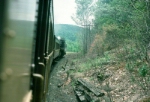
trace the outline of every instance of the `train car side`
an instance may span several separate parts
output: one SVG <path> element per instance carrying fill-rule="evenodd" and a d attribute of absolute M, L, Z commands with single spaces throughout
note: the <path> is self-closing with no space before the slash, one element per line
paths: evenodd
<path fill-rule="evenodd" d="M 54 59 L 58 58 L 60 54 L 60 40 L 56 37 L 55 36 L 55 41 L 54 54 Z"/>
<path fill-rule="evenodd" d="M 0 54 L 0 102 L 30 102 L 32 97 L 32 102 L 44 102 L 47 93 L 49 77 L 52 63 L 53 59 L 60 55 L 55 53 L 57 48 L 60 52 L 60 48 L 59 43 L 55 40 L 54 31 L 53 5 L 53 0 L 3 0 L 0 5 L 0 19 L 0 49 L 1 47 Z"/>
<path fill-rule="evenodd" d="M 27 16 L 29 16 L 29 14 L 32 19 L 36 15 L 30 15 L 30 12 L 32 12 L 36 11 L 36 0 L 31 0 L 33 1 L 28 0 L 24 2 L 13 0 L 3 0 L 0 4 L 0 11 L 1 15 L 0 20 L 0 102 L 26 102 L 30 100 L 32 96 L 31 82 L 32 78 L 31 77 L 32 75 L 31 70 L 34 66 L 33 61 L 33 54 L 34 50 L 33 46 L 34 40 L 34 26 L 35 22 L 34 20 L 31 22 L 29 21 Z M 35 4 L 31 10 L 26 12 L 26 8 L 30 8 L 30 4 Z M 26 16 L 23 16 L 25 12 Z"/>

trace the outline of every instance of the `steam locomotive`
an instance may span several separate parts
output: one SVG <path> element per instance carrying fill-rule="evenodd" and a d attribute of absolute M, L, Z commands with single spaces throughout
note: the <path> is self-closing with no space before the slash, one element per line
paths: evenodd
<path fill-rule="evenodd" d="M 49 77 L 52 63 L 56 57 L 62 57 L 66 54 L 65 49 L 65 40 L 56 38 L 54 34 L 54 28 L 53 5 L 53 0 L 1 0 L 0 5 L 0 102 L 44 102 L 47 93 Z"/>

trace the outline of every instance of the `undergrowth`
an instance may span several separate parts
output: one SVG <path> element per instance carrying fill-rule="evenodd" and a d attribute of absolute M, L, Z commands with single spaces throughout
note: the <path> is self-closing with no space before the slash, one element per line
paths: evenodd
<path fill-rule="evenodd" d="M 105 80 L 104 79 L 105 73 L 103 69 L 105 65 L 106 66 L 108 65 L 110 66 L 115 64 L 116 70 L 121 69 L 119 68 L 124 68 L 126 71 L 128 77 L 129 75 L 130 81 L 130 82 L 139 86 L 140 88 L 141 86 L 141 90 L 143 94 L 144 95 L 148 95 L 148 93 L 150 89 L 150 67 L 148 62 L 146 58 L 148 57 L 145 54 L 145 52 L 140 50 L 137 53 L 137 49 L 135 47 L 131 47 L 127 46 L 126 47 L 114 49 L 109 51 L 106 51 L 103 56 L 96 56 L 92 57 L 92 58 L 88 56 L 78 59 L 74 59 L 74 62 L 78 62 L 76 66 L 76 70 L 70 72 L 73 73 L 77 73 L 75 72 L 84 73 L 90 70 L 95 70 L 99 68 L 100 72 L 97 72 L 97 79 L 101 81 Z M 137 87 L 133 88 L 136 89 L 136 88 Z"/>
<path fill-rule="evenodd" d="M 83 72 L 87 71 L 91 69 L 95 69 L 103 66 L 104 65 L 108 64 L 114 61 L 112 59 L 114 58 L 111 56 L 112 55 L 107 52 L 105 52 L 103 57 L 96 56 L 96 57 L 92 59 L 89 57 L 87 57 L 83 60 L 85 61 L 81 61 L 84 59 L 78 59 L 83 63 L 80 63 L 76 66 L 78 67 L 77 72 Z"/>

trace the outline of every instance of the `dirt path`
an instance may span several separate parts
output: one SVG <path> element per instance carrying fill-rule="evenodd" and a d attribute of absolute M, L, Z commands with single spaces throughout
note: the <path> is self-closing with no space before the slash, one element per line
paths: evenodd
<path fill-rule="evenodd" d="M 70 54 L 67 54 L 67 55 L 56 63 L 53 67 L 54 67 L 52 72 L 51 73 L 49 87 L 47 98 L 47 101 L 45 102 L 78 102 L 74 93 L 73 88 L 69 80 L 68 78 L 67 80 L 67 72 L 65 70 L 67 69 L 65 69 L 61 66 L 65 66 L 67 64 L 70 57 Z M 68 57 L 69 55 L 69 59 Z"/>

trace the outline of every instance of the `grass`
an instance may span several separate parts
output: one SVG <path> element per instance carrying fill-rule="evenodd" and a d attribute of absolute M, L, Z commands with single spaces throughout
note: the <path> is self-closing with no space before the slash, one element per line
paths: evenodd
<path fill-rule="evenodd" d="M 112 61 L 113 57 L 111 56 L 112 55 L 106 52 L 104 56 L 102 57 L 97 56 L 97 57 L 90 59 L 92 58 L 88 58 L 74 59 L 73 62 L 78 64 L 76 66 L 77 68 L 78 69 L 74 72 L 85 72 L 92 69 L 100 68 L 104 65 Z"/>

